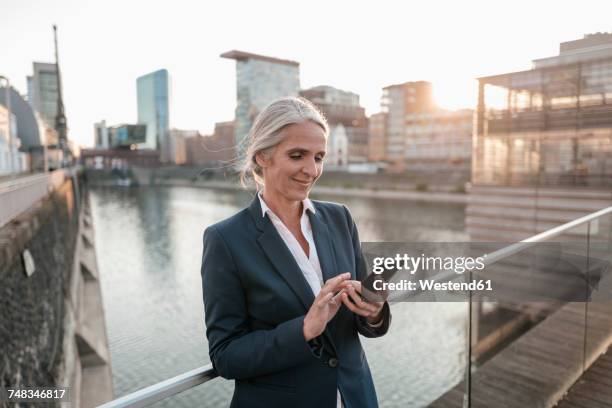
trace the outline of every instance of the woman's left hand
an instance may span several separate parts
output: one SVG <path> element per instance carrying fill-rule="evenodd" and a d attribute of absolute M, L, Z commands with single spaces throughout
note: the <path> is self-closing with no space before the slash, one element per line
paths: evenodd
<path fill-rule="evenodd" d="M 376 324 L 382 319 L 381 312 L 383 308 L 384 302 L 370 302 L 361 297 L 361 282 L 352 280 L 349 280 L 342 283 L 345 288 L 345 292 L 342 295 L 342 301 L 348 309 L 361 316 L 366 317 L 369 324 Z"/>

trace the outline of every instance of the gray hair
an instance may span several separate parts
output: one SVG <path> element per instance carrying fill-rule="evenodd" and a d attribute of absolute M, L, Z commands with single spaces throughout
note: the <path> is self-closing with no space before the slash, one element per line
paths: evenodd
<path fill-rule="evenodd" d="M 329 133 L 329 129 L 326 119 L 313 103 L 303 97 L 284 97 L 276 100 L 268 105 L 256 118 L 248 136 L 248 140 L 240 177 L 244 187 L 251 178 L 259 186 L 263 186 L 263 171 L 256 161 L 256 155 L 261 152 L 265 154 L 270 154 L 278 144 L 282 143 L 283 137 L 280 132 L 289 125 L 302 123 L 306 121 L 311 121 L 322 128 L 326 139 Z"/>

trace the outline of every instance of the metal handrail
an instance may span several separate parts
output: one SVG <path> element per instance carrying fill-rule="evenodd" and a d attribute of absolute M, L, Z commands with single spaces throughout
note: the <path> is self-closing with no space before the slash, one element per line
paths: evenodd
<path fill-rule="evenodd" d="M 500 260 L 515 254 L 542 242 L 558 236 L 565 232 L 583 224 L 587 223 L 607 214 L 612 214 L 612 206 L 611 206 L 595 212 L 550 229 L 495 251 L 487 255 L 483 262 L 486 267 Z M 444 271 L 432 277 L 433 280 L 445 280 L 458 276 L 454 271 Z"/>
<path fill-rule="evenodd" d="M 100 406 L 100 408 L 144 407 L 213 379 L 219 376 L 210 364 L 163 381 L 114 400 Z M 538 243 L 560 235 L 566 231 L 607 214 L 612 214 L 612 206 L 553 228 L 496 251 L 488 255 L 485 263 L 490 264 Z M 434 279 L 443 279 L 448 276 L 446 271 L 435 276 Z M 455 276 L 454 272 L 448 270 L 449 276 Z"/>
<path fill-rule="evenodd" d="M 485 262 L 485 265 L 489 265 L 499 260 L 517 253 L 536 244 L 550 239 L 556 237 L 569 230 L 586 223 L 601 217 L 601 216 L 612 213 L 612 206 L 611 206 L 579 218 L 548 230 L 498 250 L 487 255 Z"/>
<path fill-rule="evenodd" d="M 212 366 L 212 363 L 187 372 L 168 379 L 137 391 L 124 396 L 99 406 L 99 408 L 139 407 L 144 407 L 181 392 L 216 378 L 218 375 Z"/>

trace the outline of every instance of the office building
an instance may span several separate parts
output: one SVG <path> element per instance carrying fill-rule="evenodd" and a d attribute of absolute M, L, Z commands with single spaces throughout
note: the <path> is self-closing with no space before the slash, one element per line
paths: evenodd
<path fill-rule="evenodd" d="M 292 96 L 297 96 L 300 88 L 299 69 L 299 63 L 294 61 L 280 59 L 234 50 L 221 54 L 222 58 L 236 60 L 236 82 L 237 100 L 235 112 L 235 144 L 240 147 L 243 140 L 248 134 L 255 118 L 269 103 L 281 97 Z M 239 151 L 243 150 L 243 146 Z"/>
<path fill-rule="evenodd" d="M 109 147 L 114 148 L 129 148 L 132 150 L 136 150 L 138 145 L 146 144 L 147 130 L 147 125 L 141 124 L 122 124 L 107 128 L 108 132 Z"/>
<path fill-rule="evenodd" d="M 390 170 L 400 172 L 407 169 L 406 156 L 406 139 L 407 117 L 409 114 L 432 112 L 435 108 L 432 92 L 432 84 L 426 81 L 417 81 L 391 85 L 383 88 L 383 95 L 381 101 L 382 110 L 387 114 L 386 135 L 386 159 L 390 165 Z"/>
<path fill-rule="evenodd" d="M 612 148 L 609 143 L 612 132 L 612 34 L 594 34 L 583 39 L 560 44 L 559 56 L 534 60 L 534 66 L 532 70 L 479 78 L 479 98 L 475 154 L 474 181 L 480 184 L 527 185 L 535 183 L 552 186 L 612 186 Z"/>
<path fill-rule="evenodd" d="M 57 66 L 53 63 L 49 63 L 33 62 L 33 75 L 27 77 L 28 101 L 35 111 L 39 112 L 43 120 L 50 126 L 54 127 L 58 109 L 59 88 L 57 74 Z"/>
<path fill-rule="evenodd" d="M 471 165 L 473 122 L 473 110 L 468 109 L 453 111 L 441 109 L 437 109 L 426 112 L 406 114 L 406 140 L 405 161 L 407 169 L 411 171 L 440 172 L 457 175 L 463 173 L 464 182 L 469 180 Z"/>
<path fill-rule="evenodd" d="M 236 148 L 234 142 L 234 121 L 216 123 L 213 135 L 207 136 L 197 135 L 199 136 L 189 137 L 185 139 L 186 149 L 186 164 L 190 165 L 207 166 L 212 170 L 222 169 L 227 168 L 238 167 L 241 163 L 236 162 Z"/>
<path fill-rule="evenodd" d="M 147 126 L 143 124 L 121 124 L 113 126 L 107 126 L 105 120 L 94 124 L 95 149 L 123 149 L 128 148 L 135 151 L 140 146 L 146 143 L 147 131 Z"/>
<path fill-rule="evenodd" d="M 169 161 L 170 152 L 169 131 L 169 126 L 170 82 L 168 70 L 162 69 L 137 78 L 138 123 L 146 125 L 146 140 L 137 146 L 141 149 L 152 149 L 160 151 L 160 161 L 163 163 Z"/>
<path fill-rule="evenodd" d="M 433 99 L 432 84 L 426 81 L 417 81 L 388 86 L 383 89 L 383 97 L 381 101 L 383 112 L 373 116 L 371 125 L 370 160 L 386 160 L 389 172 L 399 172 L 424 173 L 428 179 L 436 183 L 462 184 L 469 180 L 470 171 L 473 121 L 473 110 L 450 111 L 437 107 Z"/>
<path fill-rule="evenodd" d="M 471 203 L 467 222 L 468 230 L 474 239 L 493 239 L 502 236 L 509 241 L 520 239 L 611 204 L 610 191 L 612 184 L 612 34 L 596 33 L 578 40 L 561 43 L 559 55 L 535 60 L 531 70 L 503 74 L 479 78 L 479 92 L 474 141 L 472 174 L 474 199 Z M 487 202 L 506 202 L 505 208 L 494 217 L 489 214 L 497 208 Z M 502 235 L 498 234 L 501 228 L 506 232 Z"/>

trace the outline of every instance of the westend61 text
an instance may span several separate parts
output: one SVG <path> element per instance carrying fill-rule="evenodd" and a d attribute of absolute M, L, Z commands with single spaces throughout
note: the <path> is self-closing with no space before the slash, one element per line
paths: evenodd
<path fill-rule="evenodd" d="M 491 280 L 480 280 L 469 282 L 454 282 L 450 281 L 444 282 L 437 282 L 434 280 L 420 280 L 417 282 L 406 280 L 401 280 L 397 282 L 387 282 L 381 279 L 378 279 L 373 281 L 373 288 L 378 291 L 414 291 L 418 290 L 425 291 L 480 291 L 486 290 L 491 292 L 492 288 Z"/>

